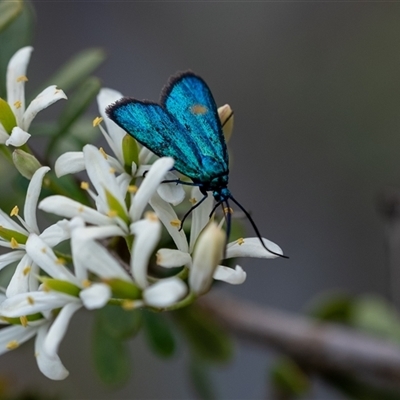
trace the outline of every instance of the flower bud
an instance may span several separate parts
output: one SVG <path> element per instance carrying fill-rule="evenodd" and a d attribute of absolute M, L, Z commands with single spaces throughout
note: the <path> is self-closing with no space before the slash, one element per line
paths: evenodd
<path fill-rule="evenodd" d="M 41 166 L 38 160 L 32 155 L 20 149 L 16 149 L 13 153 L 12 157 L 14 164 L 17 169 L 21 174 L 21 175 L 30 180 L 34 174 Z"/>
<path fill-rule="evenodd" d="M 218 108 L 218 112 L 223 132 L 225 139 L 226 142 L 228 142 L 232 134 L 233 129 L 234 119 L 233 111 L 230 106 L 227 104 Z"/>
<path fill-rule="evenodd" d="M 4 99 L 0 98 L 0 123 L 8 134 L 11 134 L 12 129 L 17 125 L 16 119 L 14 114 L 12 111 L 10 106 Z"/>
<path fill-rule="evenodd" d="M 212 283 L 215 270 L 222 258 L 226 240 L 225 233 L 214 223 L 210 223 L 202 232 L 197 241 L 194 251 L 192 267 L 190 271 L 189 282 L 190 287 L 193 292 L 199 295 L 208 291 Z"/>

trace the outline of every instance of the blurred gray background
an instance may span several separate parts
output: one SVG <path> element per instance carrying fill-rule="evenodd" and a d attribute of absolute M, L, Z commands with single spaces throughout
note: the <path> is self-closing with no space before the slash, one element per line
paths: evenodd
<path fill-rule="evenodd" d="M 77 52 L 91 46 L 100 46 L 106 50 L 109 60 L 97 73 L 105 86 L 117 89 L 129 96 L 157 100 L 161 89 L 170 75 L 179 70 L 192 69 L 207 81 L 219 105 L 229 103 L 235 111 L 235 130 L 229 145 L 232 153 L 230 188 L 236 197 L 252 214 L 264 236 L 278 243 L 291 258 L 268 261 L 246 259 L 240 262 L 249 275 L 245 284 L 237 287 L 224 286 L 225 290 L 244 299 L 290 311 L 303 312 L 311 300 L 325 291 L 340 290 L 350 293 L 378 293 L 390 298 L 384 223 L 376 210 L 377 195 L 386 187 L 400 185 L 400 3 L 332 2 L 156 2 L 34 1 L 38 21 L 32 58 L 28 72 L 30 81 L 39 83 Z M 139 336 L 131 345 L 134 372 L 129 386 L 113 391 L 104 388 L 94 374 L 90 358 L 90 314 L 82 312 L 74 318 L 61 349 L 61 356 L 71 375 L 66 381 L 59 383 L 49 381 L 38 372 L 34 358 L 32 342 L 0 359 L 0 371 L 24 386 L 45 387 L 52 393 L 62 393 L 66 399 L 193 399 L 187 379 L 185 356 L 182 351 L 171 361 L 162 361 L 153 356 Z M 221 399 L 267 399 L 267 368 L 273 361 L 275 355 L 244 343 L 237 343 L 237 352 L 232 364 L 214 371 Z M 340 395 L 316 383 L 315 399 L 341 399 Z"/>

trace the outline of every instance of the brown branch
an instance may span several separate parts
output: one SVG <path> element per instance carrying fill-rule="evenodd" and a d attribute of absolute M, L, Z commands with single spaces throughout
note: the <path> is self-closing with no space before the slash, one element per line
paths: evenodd
<path fill-rule="evenodd" d="M 294 358 L 301 364 L 324 373 L 349 373 L 353 375 L 367 374 L 379 380 L 383 380 L 392 384 L 396 387 L 400 387 L 400 346 L 392 342 L 359 332 L 336 324 L 321 322 L 308 317 L 284 312 L 269 308 L 259 306 L 222 294 L 210 294 L 200 299 L 198 304 L 213 315 L 231 331 L 243 338 L 259 344 L 274 347 Z"/>

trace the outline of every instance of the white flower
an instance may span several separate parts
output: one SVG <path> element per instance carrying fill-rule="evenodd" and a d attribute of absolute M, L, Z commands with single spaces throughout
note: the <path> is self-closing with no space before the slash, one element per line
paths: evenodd
<path fill-rule="evenodd" d="M 0 120 L 0 143 L 19 147 L 26 143 L 30 136 L 28 132 L 29 127 L 36 114 L 60 99 L 67 99 L 65 93 L 54 85 L 46 88 L 32 101 L 25 110 L 25 94 L 24 87 L 27 80 L 26 71 L 33 48 L 28 46 L 17 51 L 9 61 L 6 80 L 8 108 L 3 107 L 3 116 Z"/>
<path fill-rule="evenodd" d="M 21 223 L 21 226 L 0 209 L 0 246 L 12 249 L 12 251 L 0 256 L 0 270 L 13 262 L 19 261 L 11 280 L 7 288 L 6 293 L 8 297 L 18 293 L 27 292 L 31 290 L 36 290 L 38 286 L 38 282 L 35 275 L 40 271 L 38 266 L 27 253 L 26 249 L 26 245 L 29 235 L 32 233 L 39 235 L 41 239 L 47 246 L 52 247 L 65 240 L 70 236 L 67 227 L 67 221 L 61 221 L 49 227 L 40 233 L 37 223 L 36 216 L 36 209 L 44 176 L 49 171 L 49 167 L 40 167 L 34 174 L 28 188 L 24 208 L 24 220 L 19 215 L 19 209 L 15 206 L 10 215 L 17 217 Z"/>

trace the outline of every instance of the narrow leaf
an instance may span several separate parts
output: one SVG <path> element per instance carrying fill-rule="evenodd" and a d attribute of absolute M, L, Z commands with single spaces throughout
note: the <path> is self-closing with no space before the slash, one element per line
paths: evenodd
<path fill-rule="evenodd" d="M 9 1 L 4 0 L 0 2 L 0 32 L 7 28 L 21 13 L 23 9 L 23 5 L 21 0 L 17 0 Z"/>
<path fill-rule="evenodd" d="M 210 375 L 209 366 L 197 358 L 191 360 L 189 367 L 189 377 L 195 391 L 202 400 L 213 400 L 217 398 L 215 391 L 214 385 Z"/>

